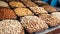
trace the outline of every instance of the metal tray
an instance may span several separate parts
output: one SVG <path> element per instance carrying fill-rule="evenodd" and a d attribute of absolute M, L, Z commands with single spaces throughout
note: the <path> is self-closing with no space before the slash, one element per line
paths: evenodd
<path fill-rule="evenodd" d="M 50 28 L 45 30 L 41 32 L 37 32 L 34 34 L 45 34 L 52 31 L 57 29 L 60 28 L 60 25 L 52 28 Z"/>

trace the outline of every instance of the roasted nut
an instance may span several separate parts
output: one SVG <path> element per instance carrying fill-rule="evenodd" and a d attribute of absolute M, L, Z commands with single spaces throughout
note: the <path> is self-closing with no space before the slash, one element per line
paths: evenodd
<path fill-rule="evenodd" d="M 24 30 L 22 26 L 19 21 L 15 20 L 4 20 L 0 21 L 0 34 L 24 34 Z"/>
<path fill-rule="evenodd" d="M 26 5 L 24 6 L 31 7 L 35 7 L 39 5 L 37 5 L 31 1 L 24 1 L 22 2 Z"/>
<path fill-rule="evenodd" d="M 0 1 L 0 7 L 5 7 L 9 8 L 9 7 L 8 3 L 4 2 L 5 1 Z"/>
<path fill-rule="evenodd" d="M 45 8 L 44 9 L 51 13 L 52 12 L 57 12 L 57 10 L 55 8 L 48 5 L 45 5 L 41 7 Z"/>
<path fill-rule="evenodd" d="M 53 16 L 49 14 L 43 14 L 39 15 L 39 17 L 46 21 L 47 24 L 52 27 L 55 26 L 59 25 L 60 24 L 60 20 Z"/>
<path fill-rule="evenodd" d="M 16 15 L 13 10 L 6 8 L 0 8 L 0 20 L 7 19 L 16 19 Z"/>
<path fill-rule="evenodd" d="M 43 1 L 35 1 L 33 2 L 40 6 L 49 5 L 49 4 Z"/>
<path fill-rule="evenodd" d="M 40 14 L 49 13 L 45 10 L 43 9 L 45 8 L 40 7 L 30 7 L 31 10 L 36 14 Z"/>
<path fill-rule="evenodd" d="M 18 7 L 16 8 L 20 7 L 18 8 L 25 7 L 23 4 L 24 3 L 14 1 L 10 1 L 12 2 L 9 2 L 9 5 L 13 8 Z"/>
<path fill-rule="evenodd" d="M 55 17 L 57 17 L 60 21 L 60 12 L 53 12 L 55 13 L 50 13 Z"/>
<path fill-rule="evenodd" d="M 32 15 L 34 14 L 27 8 L 17 8 L 14 10 L 17 15 L 20 16 Z"/>
<path fill-rule="evenodd" d="M 40 18 L 39 18 L 35 16 L 26 16 L 21 18 L 21 23 L 23 26 L 23 28 L 24 26 L 26 30 L 30 33 L 41 31 L 43 31 L 43 30 L 48 28 L 48 26 L 45 22 L 45 21 Z"/>

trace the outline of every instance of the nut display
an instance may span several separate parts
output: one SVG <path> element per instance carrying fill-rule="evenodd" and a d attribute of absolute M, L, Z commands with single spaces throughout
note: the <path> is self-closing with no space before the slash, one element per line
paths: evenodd
<path fill-rule="evenodd" d="M 5 1 L 0 1 L 0 7 L 5 7 L 9 8 L 9 7 L 8 3 L 4 2 Z"/>
<path fill-rule="evenodd" d="M 44 9 L 51 13 L 52 12 L 57 12 L 56 8 L 53 7 L 48 5 L 45 5 L 41 7 L 45 8 Z"/>
<path fill-rule="evenodd" d="M 17 7 L 17 8 L 20 7 L 21 8 L 22 7 L 26 7 L 22 4 L 24 3 L 14 1 L 10 1 L 12 2 L 9 2 L 9 4 L 12 8 Z"/>
<path fill-rule="evenodd" d="M 39 5 L 37 5 L 31 1 L 24 1 L 22 2 L 26 5 L 24 6 L 31 7 L 35 7 Z"/>
<path fill-rule="evenodd" d="M 15 20 L 4 20 L 0 21 L 0 34 L 24 34 L 24 30 L 22 26 L 19 21 Z"/>
<path fill-rule="evenodd" d="M 55 34 L 58 32 L 59 33 L 58 31 L 60 30 L 57 31 L 56 29 L 60 28 L 60 14 L 58 5 L 53 7 L 54 6 L 50 6 L 51 1 L 50 4 L 48 1 L 48 3 L 43 0 L 0 0 L 0 34 L 45 34 L 49 33 L 49 34 L 52 32 L 50 31 L 56 30 Z M 50 1 L 52 0 L 48 0 Z M 54 33 L 54 32 L 53 31 L 53 33 Z"/>
<path fill-rule="evenodd" d="M 31 10 L 36 14 L 41 14 L 48 13 L 44 8 L 40 7 L 30 7 Z"/>
<path fill-rule="evenodd" d="M 60 20 L 53 16 L 49 14 L 43 14 L 39 15 L 39 17 L 46 21 L 47 24 L 52 27 L 55 26 L 59 25 L 60 24 Z"/>
<path fill-rule="evenodd" d="M 54 15 L 53 16 L 58 18 L 59 20 L 60 18 L 60 12 L 55 12 L 50 14 Z"/>
<path fill-rule="evenodd" d="M 43 1 L 35 1 L 33 2 L 40 6 L 48 5 L 49 4 Z"/>
<path fill-rule="evenodd" d="M 39 31 L 43 31 L 43 30 L 48 28 L 48 26 L 45 22 L 45 21 L 40 18 L 39 18 L 36 16 L 26 16 L 21 18 L 21 23 L 23 26 L 23 28 L 24 26 L 26 30 L 30 33 L 36 32 Z"/>
<path fill-rule="evenodd" d="M 15 12 L 18 16 L 22 16 L 33 15 L 33 13 L 27 8 L 17 8 L 14 10 Z"/>
<path fill-rule="evenodd" d="M 7 19 L 16 19 L 16 15 L 13 10 L 12 10 L 8 8 L 0 8 L 0 20 Z"/>

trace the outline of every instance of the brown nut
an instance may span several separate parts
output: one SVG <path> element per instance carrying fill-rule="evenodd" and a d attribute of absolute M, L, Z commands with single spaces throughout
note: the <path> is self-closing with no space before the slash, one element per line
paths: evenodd
<path fill-rule="evenodd" d="M 22 2 L 26 5 L 24 6 L 31 7 L 35 7 L 39 5 L 37 5 L 31 1 L 24 1 Z"/>
<path fill-rule="evenodd" d="M 57 12 L 56 8 L 53 7 L 48 5 L 45 5 L 41 7 L 45 8 L 44 9 L 51 13 L 53 12 Z"/>
<path fill-rule="evenodd" d="M 0 20 L 7 19 L 16 19 L 16 15 L 13 10 L 6 8 L 0 8 Z"/>

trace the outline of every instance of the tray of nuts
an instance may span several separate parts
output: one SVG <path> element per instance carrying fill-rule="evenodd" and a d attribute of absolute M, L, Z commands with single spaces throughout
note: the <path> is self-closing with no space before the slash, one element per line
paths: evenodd
<path fill-rule="evenodd" d="M 35 0 L 37 1 L 31 0 L 33 1 L 29 0 L 0 0 L 0 34 L 59 34 L 60 32 L 60 13 L 58 9 L 60 8 L 57 9 L 56 7 L 53 7 L 42 1 L 37 0 L 39 1 Z"/>

